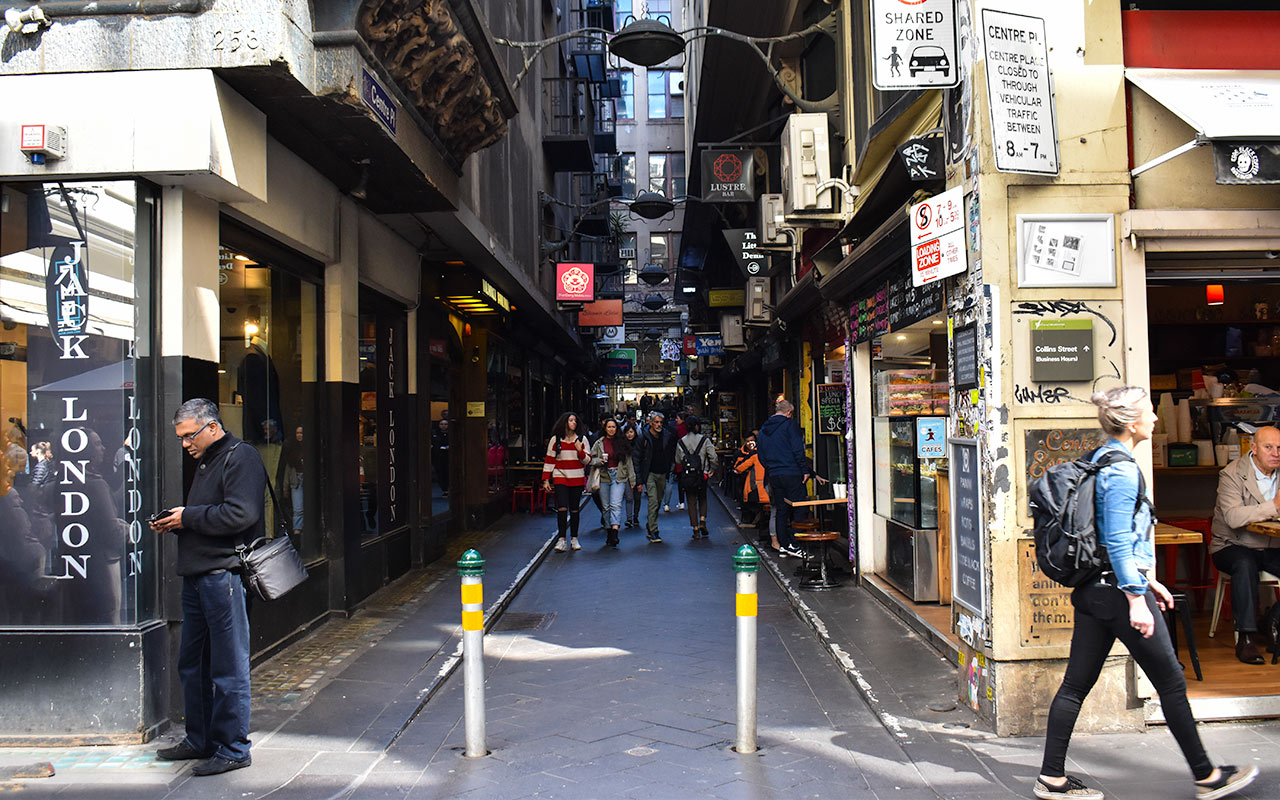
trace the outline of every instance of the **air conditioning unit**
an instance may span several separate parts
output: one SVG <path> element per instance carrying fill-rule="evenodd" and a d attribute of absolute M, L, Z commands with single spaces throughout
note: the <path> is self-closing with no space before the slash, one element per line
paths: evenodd
<path fill-rule="evenodd" d="M 720 320 L 721 325 L 722 347 L 729 349 L 745 348 L 745 341 L 743 329 L 743 320 L 741 314 L 723 314 Z"/>
<path fill-rule="evenodd" d="M 747 277 L 745 317 L 742 324 L 769 325 L 773 318 L 770 280 L 765 276 Z"/>
<path fill-rule="evenodd" d="M 622 259 L 635 259 L 637 251 L 635 247 L 621 247 L 619 250 L 619 257 Z"/>
<path fill-rule="evenodd" d="M 669 86 L 669 92 L 671 96 L 681 96 L 684 94 L 685 80 L 685 73 L 682 71 L 673 71 L 668 74 Z"/>
<path fill-rule="evenodd" d="M 789 244 L 788 235 L 778 229 L 784 216 L 783 198 L 782 194 L 762 194 L 760 198 L 760 212 L 759 241 L 757 246 L 785 246 Z"/>
<path fill-rule="evenodd" d="M 828 119 L 826 113 L 797 113 L 790 116 L 784 128 L 781 141 L 782 180 L 784 215 L 830 212 L 833 208 L 834 187 L 828 187 L 819 193 L 818 186 L 830 180 L 830 149 L 828 131 Z"/>

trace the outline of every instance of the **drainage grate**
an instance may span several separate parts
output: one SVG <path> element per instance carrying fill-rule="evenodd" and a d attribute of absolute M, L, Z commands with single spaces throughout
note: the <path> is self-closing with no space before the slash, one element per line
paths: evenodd
<path fill-rule="evenodd" d="M 502 615 L 493 630 L 520 631 L 526 631 L 543 630 L 549 627 L 556 616 L 556 612 L 544 613 L 522 612 L 507 612 Z"/>

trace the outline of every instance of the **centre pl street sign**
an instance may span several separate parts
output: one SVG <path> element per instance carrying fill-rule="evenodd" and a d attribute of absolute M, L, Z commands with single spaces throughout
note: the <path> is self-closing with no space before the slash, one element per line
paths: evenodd
<path fill-rule="evenodd" d="M 982 17 L 988 97 L 992 123 L 992 137 L 997 170 L 1005 172 L 1057 175 L 1059 171 L 1057 135 L 1044 19 L 1040 18 L 983 8 Z"/>

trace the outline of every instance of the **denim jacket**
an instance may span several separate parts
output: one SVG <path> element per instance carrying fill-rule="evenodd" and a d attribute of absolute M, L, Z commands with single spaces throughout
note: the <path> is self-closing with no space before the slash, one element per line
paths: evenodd
<path fill-rule="evenodd" d="M 1147 501 L 1138 508 L 1139 470 L 1136 463 L 1125 461 L 1106 466 L 1098 474 L 1095 485 L 1096 520 L 1099 538 L 1106 550 L 1119 588 L 1132 595 L 1143 595 L 1147 589 L 1147 577 L 1139 570 L 1148 571 L 1155 567 L 1152 506 L 1148 494 Z M 1127 454 L 1127 448 L 1117 440 L 1111 439 L 1096 451 L 1091 460 L 1096 461 L 1109 450 L 1119 450 Z"/>

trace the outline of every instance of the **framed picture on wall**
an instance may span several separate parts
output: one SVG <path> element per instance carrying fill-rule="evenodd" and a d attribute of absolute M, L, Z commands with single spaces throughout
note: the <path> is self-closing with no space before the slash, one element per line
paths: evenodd
<path fill-rule="evenodd" d="M 1016 219 L 1018 288 L 1087 287 L 1115 287 L 1116 282 L 1114 215 L 1109 213 L 1094 214 L 1068 214 L 1018 215 Z"/>

